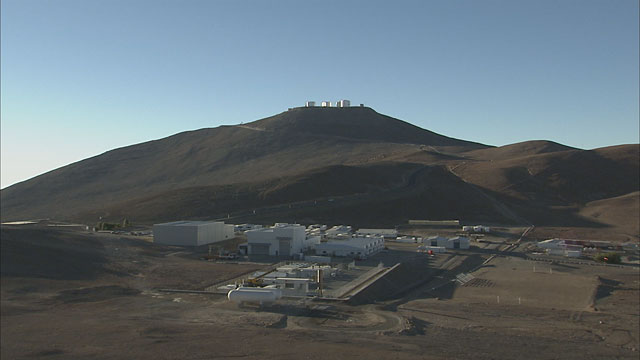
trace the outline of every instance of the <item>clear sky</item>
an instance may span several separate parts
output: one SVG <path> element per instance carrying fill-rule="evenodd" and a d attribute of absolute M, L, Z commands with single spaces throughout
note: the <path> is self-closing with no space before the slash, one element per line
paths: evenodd
<path fill-rule="evenodd" d="M 497 146 L 533 139 L 546 139 L 586 149 L 639 141 L 638 0 L 505 0 L 333 1 L 93 0 L 1 0 L 1 188 L 64 165 L 116 148 L 199 128 L 253 121 L 311 101 L 349 99 L 355 104 L 364 103 L 380 112 L 445 135 Z"/>

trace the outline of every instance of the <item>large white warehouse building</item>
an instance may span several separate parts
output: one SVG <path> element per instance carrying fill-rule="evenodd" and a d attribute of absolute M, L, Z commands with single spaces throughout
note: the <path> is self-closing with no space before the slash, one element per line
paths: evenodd
<path fill-rule="evenodd" d="M 291 256 L 296 253 L 300 253 L 307 244 L 306 238 L 305 227 L 301 225 L 293 224 L 280 224 L 271 228 L 266 228 L 246 231 L 248 246 L 248 254 L 251 255 Z"/>
<path fill-rule="evenodd" d="M 165 245 L 190 246 L 198 246 L 226 240 L 234 237 L 234 225 L 228 224 L 228 225 L 223 222 L 193 221 L 177 221 L 161 224 L 155 224 L 153 227 L 154 243 Z"/>

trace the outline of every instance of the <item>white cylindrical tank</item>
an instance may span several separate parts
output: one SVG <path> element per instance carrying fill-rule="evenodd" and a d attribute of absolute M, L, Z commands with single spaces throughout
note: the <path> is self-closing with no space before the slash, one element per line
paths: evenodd
<path fill-rule="evenodd" d="M 282 294 L 280 289 L 272 288 L 267 289 L 261 288 L 238 288 L 228 292 L 228 299 L 233 302 L 239 303 L 244 302 L 271 303 L 281 298 Z"/>

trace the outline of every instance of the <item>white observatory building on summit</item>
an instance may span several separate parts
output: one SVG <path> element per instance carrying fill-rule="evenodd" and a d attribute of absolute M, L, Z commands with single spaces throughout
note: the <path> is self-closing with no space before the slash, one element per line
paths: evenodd
<path fill-rule="evenodd" d="M 351 105 L 350 100 L 344 99 L 335 102 L 335 107 L 343 108 L 350 107 Z M 334 102 L 333 104 L 331 101 L 324 101 L 320 102 L 320 107 L 333 107 Z M 305 107 L 316 107 L 316 102 L 314 101 L 308 101 L 305 103 Z"/>

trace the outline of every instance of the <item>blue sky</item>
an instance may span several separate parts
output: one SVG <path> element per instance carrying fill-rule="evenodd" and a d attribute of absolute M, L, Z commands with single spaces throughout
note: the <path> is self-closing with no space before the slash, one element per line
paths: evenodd
<path fill-rule="evenodd" d="M 637 0 L 552 0 L 328 1 L 275 1 L 5 0 L 1 1 L 1 188 L 50 170 L 116 148 L 199 128 L 253 121 L 303 104 L 307 100 L 336 100 L 344 98 L 373 107 L 377 111 L 445 135 L 498 146 L 533 139 L 546 139 L 586 149 L 639 141 L 638 4 Z"/>

